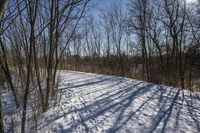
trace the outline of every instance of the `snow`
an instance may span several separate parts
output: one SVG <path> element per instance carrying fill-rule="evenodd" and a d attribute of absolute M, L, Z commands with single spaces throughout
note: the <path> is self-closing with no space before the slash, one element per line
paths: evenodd
<path fill-rule="evenodd" d="M 59 97 L 60 103 L 42 115 L 37 132 L 42 133 L 82 133 L 86 132 L 95 133 L 112 133 L 116 132 L 123 133 L 149 133 L 154 132 L 158 133 L 162 132 L 171 133 L 185 133 L 196 133 L 200 132 L 200 93 L 194 93 L 161 85 L 156 85 L 142 81 L 119 77 L 102 75 L 88 73 L 69 71 L 61 71 L 60 75 L 61 81 L 59 87 Z"/>
<path fill-rule="evenodd" d="M 61 107 L 49 111 L 43 119 L 39 132 L 46 132 L 69 133 L 67 132 L 81 133 L 85 132 L 98 133 L 104 132 L 111 133 L 117 132 L 124 133 L 137 133 L 141 132 L 145 133 L 156 132 L 196 132 L 200 132 L 200 108 L 199 93 L 192 93 L 188 91 L 184 91 L 170 87 L 164 86 L 126 78 L 93 74 L 87 73 L 68 71 L 61 71 L 60 93 L 62 94 L 60 104 Z"/>

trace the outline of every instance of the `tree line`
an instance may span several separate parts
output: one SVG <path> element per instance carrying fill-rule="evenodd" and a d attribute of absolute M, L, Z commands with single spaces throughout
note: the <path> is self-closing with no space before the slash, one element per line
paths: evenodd
<path fill-rule="evenodd" d="M 200 0 L 192 4 L 187 3 L 186 0 L 128 0 L 127 5 L 117 1 L 100 12 L 99 16 L 90 15 L 89 12 L 92 11 L 92 0 L 0 0 L 0 55 L 1 77 L 0 81 L 1 85 L 1 100 L 3 94 L 6 91 L 11 93 L 20 117 L 16 121 L 21 123 L 21 132 L 24 133 L 27 127 L 32 126 L 34 130 L 37 130 L 41 114 L 49 110 L 52 106 L 56 106 L 59 102 L 59 95 L 58 91 L 59 79 L 59 70 L 64 69 L 78 70 L 99 73 L 116 75 L 142 79 L 150 82 L 159 83 L 181 87 L 182 89 L 199 90 L 200 67 L 200 20 Z M 10 121 L 3 121 L 2 104 L 0 104 L 0 131 L 3 133 L 5 124 L 12 124 L 13 120 L 11 116 Z M 6 131 L 11 131 L 15 127 L 6 127 Z M 33 122 L 29 125 L 31 119 Z"/>
<path fill-rule="evenodd" d="M 142 79 L 151 82 L 179 87 L 183 89 L 198 90 L 199 88 L 200 67 L 200 56 L 199 29 L 200 25 L 199 21 L 200 5 L 199 0 L 194 3 L 189 3 L 185 0 L 129 0 L 127 4 L 124 5 L 119 1 L 109 6 L 104 10 L 101 11 L 98 20 L 91 16 L 84 17 L 84 21 L 76 31 L 73 41 L 66 52 L 64 59 L 65 65 L 61 68 L 76 70 L 86 71 L 107 74 L 123 76 Z"/>

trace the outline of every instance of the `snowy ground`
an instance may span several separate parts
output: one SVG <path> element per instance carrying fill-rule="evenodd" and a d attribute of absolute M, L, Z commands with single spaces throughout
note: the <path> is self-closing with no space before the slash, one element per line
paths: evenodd
<path fill-rule="evenodd" d="M 70 132 L 79 133 L 87 132 L 98 133 L 104 132 L 111 133 L 117 132 L 124 133 L 135 133 L 168 132 L 187 132 L 185 133 L 194 132 L 200 132 L 200 93 L 191 93 L 184 90 L 184 99 L 183 96 L 183 92 L 178 89 L 175 89 L 168 87 L 125 78 L 92 74 L 68 71 L 61 71 L 61 83 L 60 88 L 62 93 L 61 104 L 62 108 L 51 110 L 46 114 L 42 120 L 42 123 L 39 129 L 40 132 L 57 132 L 66 133 Z"/>
<path fill-rule="evenodd" d="M 60 103 L 57 108 L 53 108 L 43 115 L 37 131 L 43 133 L 51 132 L 62 133 L 82 133 L 86 132 L 93 133 L 112 133 L 116 132 L 123 133 L 141 133 L 164 132 L 168 133 L 183 132 L 189 133 L 192 132 L 196 133 L 200 132 L 200 93 L 190 93 L 190 92 L 159 85 L 149 83 L 142 81 L 119 77 L 98 75 L 86 73 L 67 71 L 61 71 L 61 82 L 59 87 L 61 96 Z"/>

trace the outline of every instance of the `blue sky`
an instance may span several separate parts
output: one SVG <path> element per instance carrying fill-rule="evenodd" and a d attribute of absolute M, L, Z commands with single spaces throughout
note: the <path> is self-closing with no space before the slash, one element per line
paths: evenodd
<path fill-rule="evenodd" d="M 91 14 L 96 18 L 98 18 L 99 15 L 101 10 L 103 10 L 107 8 L 113 3 L 118 1 L 122 3 L 124 6 L 126 2 L 127 3 L 128 0 L 92 0 L 92 4 L 93 3 L 96 5 L 94 9 L 92 9 L 90 14 Z"/>

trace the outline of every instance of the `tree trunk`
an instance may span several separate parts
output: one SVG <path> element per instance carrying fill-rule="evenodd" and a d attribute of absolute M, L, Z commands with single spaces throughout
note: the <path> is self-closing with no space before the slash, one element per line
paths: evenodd
<path fill-rule="evenodd" d="M 0 96 L 0 132 L 3 133 L 4 133 L 4 126 L 3 119 L 2 108 L 1 97 L 1 93 Z M 0 87 L 0 89 L 1 89 L 1 88 Z"/>
<path fill-rule="evenodd" d="M 8 0 L 1 0 L 0 3 L 0 21 L 1 21 L 3 14 L 5 8 L 8 2 Z"/>

